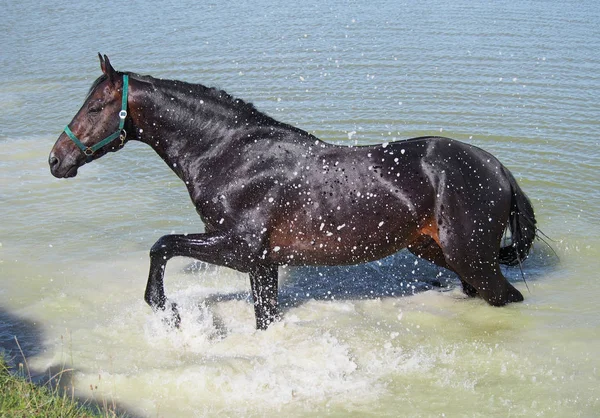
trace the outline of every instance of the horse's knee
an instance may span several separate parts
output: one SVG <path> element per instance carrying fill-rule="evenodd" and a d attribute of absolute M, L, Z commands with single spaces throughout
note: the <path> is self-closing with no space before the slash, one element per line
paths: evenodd
<path fill-rule="evenodd" d="M 149 254 L 151 258 L 162 256 L 164 257 L 167 254 L 169 236 L 165 235 L 158 239 L 155 243 L 151 248 Z"/>

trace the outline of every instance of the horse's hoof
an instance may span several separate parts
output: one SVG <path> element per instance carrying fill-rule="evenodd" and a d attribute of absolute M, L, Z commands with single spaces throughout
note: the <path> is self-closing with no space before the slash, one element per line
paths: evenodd
<path fill-rule="evenodd" d="M 507 302 L 522 302 L 524 299 L 523 295 L 518 290 L 513 287 L 513 288 L 508 290 L 507 295 Z"/>

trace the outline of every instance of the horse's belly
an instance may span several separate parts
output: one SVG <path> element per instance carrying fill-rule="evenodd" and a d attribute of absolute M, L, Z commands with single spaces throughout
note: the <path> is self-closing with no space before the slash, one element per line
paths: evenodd
<path fill-rule="evenodd" d="M 403 248 L 418 236 L 419 223 L 423 216 L 423 197 L 416 198 L 394 182 L 384 177 L 381 166 L 371 169 L 365 164 L 354 171 L 351 165 L 346 164 L 346 176 L 340 175 L 311 179 L 312 189 L 301 196 L 288 211 L 275 211 L 269 234 L 267 253 L 273 262 L 282 264 L 335 265 L 360 263 L 379 259 L 392 254 Z M 420 186 L 419 194 L 429 196 L 434 194 Z"/>
<path fill-rule="evenodd" d="M 269 257 L 270 261 L 278 264 L 301 265 L 331 265 L 356 264 L 376 260 L 392 254 L 405 247 L 414 239 L 416 228 L 405 225 L 385 225 L 385 222 L 381 221 L 373 226 L 362 224 L 348 224 L 344 223 L 328 227 L 322 223 L 316 231 L 285 229 L 275 230 L 271 235 Z"/>

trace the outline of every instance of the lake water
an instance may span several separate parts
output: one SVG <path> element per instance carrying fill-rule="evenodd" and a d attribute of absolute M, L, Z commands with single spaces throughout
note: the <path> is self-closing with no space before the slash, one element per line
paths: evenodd
<path fill-rule="evenodd" d="M 310 0 L 287 5 L 268 2 L 91 2 L 7 0 L 0 19 L 0 343 L 5 354 L 17 362 L 22 361 L 13 336 L 17 336 L 32 374 L 41 379 L 66 367 L 63 380 L 80 398 L 113 404 L 130 415 L 152 417 L 247 416 L 599 416 L 600 406 L 600 122 L 600 2 L 591 1 L 415 1 L 323 2 Z M 529 291 L 514 268 L 505 273 L 525 295 L 525 302 L 498 309 L 462 296 L 453 276 L 403 252 L 383 261 L 353 268 L 285 269 L 280 284 L 285 318 L 265 332 L 255 332 L 247 278 L 226 268 L 188 268 L 189 260 L 173 260 L 167 269 L 166 292 L 182 306 L 183 328 L 169 333 L 143 301 L 151 245 L 163 234 L 203 231 L 183 185 L 150 149 L 130 142 L 123 150 L 82 168 L 75 179 L 57 180 L 50 175 L 46 158 L 56 138 L 78 109 L 92 81 L 100 74 L 96 51 L 108 54 L 117 69 L 217 86 L 256 105 L 260 110 L 334 143 L 364 144 L 431 134 L 466 140 L 493 153 L 511 169 L 535 206 L 538 222 L 561 261 L 540 241 L 524 265 Z M 437 279 L 451 288 L 420 292 Z"/>

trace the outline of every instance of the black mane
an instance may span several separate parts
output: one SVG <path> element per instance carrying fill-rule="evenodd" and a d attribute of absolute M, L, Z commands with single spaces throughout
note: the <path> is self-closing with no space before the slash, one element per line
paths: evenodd
<path fill-rule="evenodd" d="M 198 106 L 203 101 L 210 105 L 208 107 L 213 115 L 219 115 L 215 120 L 225 121 L 235 119 L 237 123 L 247 121 L 246 126 L 272 126 L 287 127 L 295 131 L 299 129 L 280 122 L 260 111 L 251 103 L 233 96 L 221 89 L 200 84 L 176 80 L 157 78 L 147 75 L 142 75 L 131 72 L 120 72 L 119 75 L 127 74 L 132 79 L 141 81 L 150 84 L 154 90 L 167 97 L 177 97 L 182 105 L 174 116 L 181 121 L 191 121 L 190 113 L 195 115 L 199 111 Z M 94 90 L 108 78 L 106 74 L 102 74 L 92 84 L 86 96 L 86 102 Z M 201 123 L 199 118 L 195 123 Z"/>
<path fill-rule="evenodd" d="M 126 73 L 135 79 L 147 82 L 166 94 L 184 98 L 188 98 L 193 101 L 201 99 L 210 101 L 225 108 L 235 110 L 243 114 L 247 120 L 258 120 L 263 123 L 268 122 L 279 124 L 277 121 L 260 111 L 251 103 L 233 96 L 221 89 L 213 87 L 209 87 L 199 84 L 176 80 L 155 78 L 148 75 L 141 75 L 134 73 Z M 103 80 L 97 80 L 96 85 Z"/>

